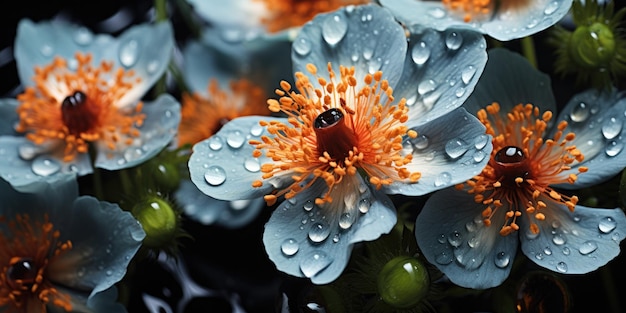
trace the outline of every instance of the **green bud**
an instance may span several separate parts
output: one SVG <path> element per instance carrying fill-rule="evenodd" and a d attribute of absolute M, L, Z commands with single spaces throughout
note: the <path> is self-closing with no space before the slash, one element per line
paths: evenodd
<path fill-rule="evenodd" d="M 177 214 L 169 203 L 165 200 L 155 196 L 151 196 L 145 200 L 138 203 L 133 207 L 132 212 L 135 217 L 141 224 L 146 234 L 144 241 L 144 245 L 155 248 L 162 247 L 170 244 L 177 234 Z"/>
<path fill-rule="evenodd" d="M 387 262 L 378 275 L 377 281 L 378 291 L 384 302 L 396 308 L 409 308 L 418 304 L 428 293 L 430 283 L 430 279 L 427 270 L 421 262 L 414 258 L 407 256 L 398 256 Z"/>
<path fill-rule="evenodd" d="M 162 190 L 173 190 L 177 188 L 181 179 L 180 174 L 178 168 L 176 164 L 170 162 L 166 162 L 159 160 L 153 160 L 149 162 L 148 171 L 149 169 L 150 173 L 154 180 Z"/>
<path fill-rule="evenodd" d="M 569 43 L 569 52 L 572 59 L 575 63 L 584 68 L 592 69 L 607 66 L 613 58 L 616 50 L 616 42 L 612 31 L 608 25 L 596 22 L 588 26 L 578 26 L 574 32 Z"/>

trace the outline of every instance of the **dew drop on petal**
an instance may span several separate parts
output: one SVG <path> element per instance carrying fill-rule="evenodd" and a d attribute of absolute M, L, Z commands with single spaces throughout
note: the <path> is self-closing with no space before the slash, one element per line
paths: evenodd
<path fill-rule="evenodd" d="M 326 268 L 332 263 L 333 259 L 326 254 L 325 252 L 321 251 L 313 251 L 303 259 L 303 260 L 300 264 L 300 269 L 305 276 L 309 278 L 314 276 Z"/>
<path fill-rule="evenodd" d="M 54 48 L 49 44 L 45 43 L 40 49 L 40 52 L 43 56 L 48 57 L 52 56 L 54 52 Z"/>
<path fill-rule="evenodd" d="M 623 144 L 620 142 L 614 141 L 612 141 L 608 143 L 605 149 L 606 156 L 613 157 L 617 155 L 621 152 L 623 148 Z"/>
<path fill-rule="evenodd" d="M 450 173 L 446 172 L 441 172 L 436 178 L 434 183 L 435 187 L 441 187 L 447 185 L 451 182 L 452 177 Z"/>
<path fill-rule="evenodd" d="M 210 166 L 206 171 L 204 177 L 206 182 L 212 186 L 216 186 L 220 185 L 225 182 L 226 178 L 226 173 L 222 167 L 214 165 L 215 166 Z"/>
<path fill-rule="evenodd" d="M 368 212 L 370 208 L 371 205 L 370 200 L 366 199 L 361 199 L 359 202 L 358 206 L 359 212 L 364 213 L 364 214 Z"/>
<path fill-rule="evenodd" d="M 229 146 L 234 149 L 238 149 L 242 147 L 245 142 L 245 138 L 241 133 L 240 131 L 237 131 L 230 133 L 227 138 L 226 141 Z"/>
<path fill-rule="evenodd" d="M 208 145 L 211 150 L 217 151 L 223 148 L 223 142 L 221 138 L 217 136 L 212 136 L 208 141 Z"/>
<path fill-rule="evenodd" d="M 159 62 L 159 61 L 155 59 L 149 62 L 148 63 L 146 67 L 147 73 L 151 75 L 156 73 L 159 68 L 160 63 Z"/>
<path fill-rule="evenodd" d="M 439 8 L 433 8 L 428 11 L 428 13 L 431 17 L 439 19 L 445 17 L 446 13 L 443 9 Z"/>
<path fill-rule="evenodd" d="M 450 32 L 446 35 L 445 42 L 445 43 L 448 49 L 453 50 L 457 50 L 462 45 L 463 41 L 463 40 L 462 36 L 458 33 L 453 31 L 454 32 Z"/>
<path fill-rule="evenodd" d="M 558 272 L 565 273 L 568 271 L 568 267 L 566 263 L 561 261 L 556 264 L 556 268 Z"/>
<path fill-rule="evenodd" d="M 327 239 L 330 233 L 330 228 L 327 224 L 318 222 L 313 224 L 312 224 L 308 234 L 309 239 L 314 242 L 318 243 L 323 241 Z"/>
<path fill-rule="evenodd" d="M 311 51 L 312 46 L 310 41 L 307 39 L 303 37 L 300 38 L 293 42 L 292 46 L 293 50 L 294 51 L 300 56 L 304 56 L 308 55 Z"/>
<path fill-rule="evenodd" d="M 464 69 L 461 74 L 461 78 L 464 84 L 469 84 L 477 71 L 477 70 L 474 66 L 470 65 Z"/>
<path fill-rule="evenodd" d="M 566 237 L 562 234 L 554 234 L 552 240 L 552 242 L 556 245 L 562 245 L 566 243 Z"/>
<path fill-rule="evenodd" d="M 140 47 L 138 41 L 134 39 L 130 39 L 121 44 L 119 52 L 119 58 L 120 62 L 123 66 L 127 68 L 131 67 L 136 64 L 139 57 L 140 51 Z"/>
<path fill-rule="evenodd" d="M 291 256 L 295 255 L 298 251 L 299 250 L 299 246 L 298 241 L 292 238 L 288 239 L 284 240 L 281 245 L 281 250 L 283 254 L 287 256 Z"/>
<path fill-rule="evenodd" d="M 598 226 L 598 227 L 600 231 L 601 232 L 605 234 L 609 233 L 615 229 L 616 227 L 616 221 L 611 217 L 604 217 L 600 222 Z"/>
<path fill-rule="evenodd" d="M 444 244 L 446 242 L 446 238 L 445 234 L 441 233 L 443 234 L 440 234 L 437 240 L 440 244 Z"/>
<path fill-rule="evenodd" d="M 486 153 L 484 151 L 480 150 L 478 151 L 476 151 L 473 155 L 473 160 L 478 163 L 484 160 L 486 156 Z"/>
<path fill-rule="evenodd" d="M 612 117 L 605 121 L 605 122 L 602 126 L 601 130 L 604 137 L 609 140 L 614 138 L 618 135 L 620 134 L 623 125 L 621 120 L 614 117 Z"/>
<path fill-rule="evenodd" d="M 356 219 L 352 214 L 348 213 L 344 213 L 340 216 L 339 221 L 339 227 L 342 229 L 349 229 L 354 223 Z"/>
<path fill-rule="evenodd" d="M 19 145 L 18 152 L 19 156 L 24 160 L 30 160 L 34 158 L 37 154 L 38 149 L 34 146 L 30 144 L 25 144 L 20 146 Z"/>
<path fill-rule="evenodd" d="M 563 254 L 566 255 L 570 255 L 571 251 L 570 251 L 569 247 L 564 247 L 562 251 Z"/>
<path fill-rule="evenodd" d="M 586 103 L 582 102 L 580 102 L 574 107 L 570 113 L 570 117 L 572 121 L 577 122 L 581 122 L 586 121 L 590 114 L 590 112 L 589 108 Z"/>
<path fill-rule="evenodd" d="M 544 14 L 546 15 L 550 15 L 554 13 L 558 8 L 559 7 L 559 3 L 556 1 L 550 1 L 552 2 L 548 3 L 544 10 Z"/>
<path fill-rule="evenodd" d="M 494 262 L 496 266 L 500 268 L 504 268 L 508 266 L 510 263 L 510 257 L 507 253 L 503 252 L 500 252 L 495 255 L 495 259 Z"/>
<path fill-rule="evenodd" d="M 244 168 L 249 171 L 252 172 L 259 172 L 260 170 L 260 164 L 257 158 L 246 158 L 244 162 Z"/>
<path fill-rule="evenodd" d="M 598 247 L 595 241 L 591 241 L 591 240 L 583 243 L 579 248 L 579 252 L 583 255 L 587 255 L 595 251 Z"/>
<path fill-rule="evenodd" d="M 31 168 L 34 173 L 40 176 L 49 176 L 59 172 L 61 168 L 61 164 L 56 160 L 45 157 L 40 157 L 35 159 L 31 165 Z"/>
<path fill-rule="evenodd" d="M 476 149 L 483 149 L 487 144 L 489 140 L 489 136 L 482 134 L 475 138 L 474 145 Z"/>
<path fill-rule="evenodd" d="M 346 33 L 348 28 L 348 24 L 342 17 L 338 15 L 333 16 L 325 19 L 322 26 L 322 37 L 330 46 L 334 46 L 342 40 Z"/>
<path fill-rule="evenodd" d="M 91 43 L 93 39 L 93 35 L 87 28 L 83 27 L 79 27 L 79 28 L 75 30 L 74 36 L 74 40 L 77 44 L 82 46 L 87 45 Z"/>
<path fill-rule="evenodd" d="M 448 141 L 445 146 L 445 151 L 448 156 L 453 159 L 456 159 L 463 155 L 468 149 L 467 144 L 461 139 L 454 139 L 449 141 Z"/>
<path fill-rule="evenodd" d="M 414 63 L 418 65 L 422 65 L 429 59 L 430 55 L 430 47 L 429 49 L 424 41 L 421 41 L 414 46 L 413 45 L 411 56 Z"/>
<path fill-rule="evenodd" d="M 439 264 L 444 265 L 449 264 L 453 261 L 452 256 L 444 251 L 445 252 L 440 253 L 435 259 L 435 261 Z"/>
<path fill-rule="evenodd" d="M 420 82 L 418 86 L 418 90 L 417 90 L 420 95 L 424 95 L 427 93 L 431 92 L 436 89 L 436 84 L 434 80 L 430 79 L 429 80 L 425 80 Z"/>
<path fill-rule="evenodd" d="M 303 208 L 306 211 L 311 211 L 313 209 L 314 205 L 314 203 L 310 200 L 308 200 L 304 203 Z"/>
<path fill-rule="evenodd" d="M 250 132 L 251 135 L 256 137 L 260 136 L 263 133 L 264 127 L 258 124 L 256 124 L 251 127 Z"/>
<path fill-rule="evenodd" d="M 456 247 L 460 246 L 461 244 L 461 235 L 460 233 L 456 231 L 448 235 L 448 242 L 451 246 Z"/>

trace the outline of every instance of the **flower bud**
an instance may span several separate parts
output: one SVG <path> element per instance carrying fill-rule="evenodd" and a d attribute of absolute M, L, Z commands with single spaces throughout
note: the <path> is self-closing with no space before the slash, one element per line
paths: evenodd
<path fill-rule="evenodd" d="M 396 308 L 409 308 L 415 306 L 426 297 L 429 289 L 430 281 L 429 275 L 424 265 L 418 260 L 412 257 L 406 256 L 397 256 L 386 263 L 378 275 L 377 281 L 378 291 L 384 302 Z"/>
<path fill-rule="evenodd" d="M 167 201 L 156 196 L 151 196 L 137 203 L 132 209 L 132 213 L 141 224 L 147 236 L 142 243 L 147 246 L 153 248 L 157 248 L 169 245 L 175 238 L 177 233 L 178 215 L 172 207 Z"/>
<path fill-rule="evenodd" d="M 569 44 L 569 51 L 571 59 L 577 64 L 582 67 L 592 69 L 607 66 L 614 57 L 616 49 L 616 42 L 612 31 L 607 25 L 596 22 L 588 26 L 584 25 L 578 26 L 572 35 Z"/>

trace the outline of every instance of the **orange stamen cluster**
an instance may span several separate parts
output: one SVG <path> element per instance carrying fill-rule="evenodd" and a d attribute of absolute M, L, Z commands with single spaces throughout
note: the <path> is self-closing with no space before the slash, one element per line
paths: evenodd
<path fill-rule="evenodd" d="M 179 125 L 178 138 L 179 146 L 186 144 L 194 144 L 213 135 L 227 122 L 237 117 L 253 115 L 270 115 L 267 107 L 262 99 L 266 99 L 266 95 L 262 88 L 245 79 L 230 82 L 230 92 L 222 90 L 216 80 L 211 80 L 207 86 L 208 98 L 198 93 L 190 94 L 185 92 L 182 96 L 181 122 Z"/>
<path fill-rule="evenodd" d="M 318 77 L 319 88 L 315 88 L 306 75 L 300 72 L 296 73 L 296 93 L 288 82 L 282 80 L 280 89 L 275 90 L 280 99 L 268 99 L 269 109 L 273 112 L 286 114 L 288 120 L 286 124 L 279 121 L 262 121 L 261 125 L 266 127 L 271 136 L 263 136 L 260 141 L 250 141 L 256 148 L 252 155 L 258 157 L 264 153 L 274 162 L 262 164 L 263 179 L 269 179 L 277 175 L 290 175 L 294 182 L 286 188 L 265 197 L 268 204 L 274 203 L 278 196 L 284 195 L 288 199 L 293 197 L 302 190 L 310 186 L 318 179 L 323 179 L 329 190 L 320 198 L 315 199 L 317 204 L 332 202 L 331 191 L 340 184 L 346 175 L 356 175 L 360 169 L 369 177 L 369 181 L 378 188 L 396 181 L 416 182 L 420 177 L 420 173 L 411 173 L 404 166 L 412 161 L 412 155 L 402 155 L 402 140 L 405 135 L 415 138 L 418 134 L 404 125 L 408 118 L 406 100 L 402 99 L 395 105 L 391 87 L 382 78 L 382 72 L 366 75 L 364 79 L 365 86 L 357 90 L 357 80 L 354 76 L 354 69 L 341 66 L 338 78 L 329 63 L 328 68 L 330 82 L 317 75 L 317 69 L 311 63 L 307 67 L 309 72 Z M 314 126 L 316 118 L 331 109 L 338 109 L 344 116 L 339 133 L 335 133 L 332 138 L 318 135 Z M 323 151 L 319 147 L 329 147 L 341 143 L 342 153 L 338 153 L 337 146 Z M 260 180 L 253 183 L 254 187 L 261 187 L 264 182 Z M 300 185 L 309 177 L 313 178 L 304 185 Z"/>
<path fill-rule="evenodd" d="M 578 174 L 564 174 L 563 172 L 571 169 L 572 163 L 583 161 L 584 156 L 571 142 L 576 136 L 572 133 L 563 134 L 563 130 L 567 127 L 567 121 L 558 123 L 556 132 L 552 138 L 543 140 L 547 125 L 553 116 L 549 110 L 541 114 L 538 108 L 530 104 L 515 106 L 512 111 L 505 115 L 499 114 L 500 108 L 498 103 L 493 103 L 477 113 L 477 117 L 486 127 L 487 133 L 493 136 L 493 150 L 489 163 L 479 175 L 466 182 L 469 194 L 474 194 L 474 200 L 487 206 L 482 213 L 484 224 L 488 226 L 497 210 L 507 207 L 506 218 L 500 232 L 504 236 L 520 229 L 516 221 L 525 212 L 527 217 L 533 219 L 530 223 L 530 231 L 535 234 L 539 232 L 536 221 L 545 220 L 547 204 L 538 198 L 542 195 L 547 195 L 550 200 L 563 204 L 573 211 L 578 201 L 578 197 L 564 195 L 551 188 L 550 185 L 575 182 Z M 497 154 L 507 147 L 515 147 L 520 150 L 524 157 L 522 162 L 511 164 L 502 164 L 497 161 Z M 586 172 L 587 168 L 582 166 L 577 169 L 579 173 Z M 463 188 L 463 184 L 456 187 Z"/>
<path fill-rule="evenodd" d="M 442 4 L 450 10 L 462 14 L 464 22 L 470 22 L 476 19 L 481 19 L 493 15 L 494 11 L 506 12 L 510 10 L 520 10 L 528 7 L 532 0 L 501 0 L 497 1 L 489 0 L 442 0 Z"/>
<path fill-rule="evenodd" d="M 127 145 L 131 143 L 134 137 L 140 136 L 138 128 L 142 125 L 145 115 L 141 113 L 142 107 L 141 102 L 133 108 L 120 108 L 116 106 L 118 102 L 140 79 L 133 77 L 133 71 L 114 70 L 111 62 L 102 62 L 97 68 L 91 65 L 92 58 L 90 54 L 84 55 L 78 52 L 76 56 L 77 66 L 75 71 L 67 68 L 67 61 L 61 58 L 55 58 L 51 64 L 40 68 L 36 68 L 34 78 L 35 86 L 27 88 L 24 93 L 18 96 L 20 104 L 17 110 L 20 120 L 16 128 L 17 132 L 25 132 L 27 138 L 37 144 L 42 144 L 51 140 L 60 140 L 64 141 L 63 157 L 66 162 L 74 159 L 77 153 L 87 153 L 89 142 L 104 141 L 110 149 L 116 149 L 118 142 Z M 89 116 L 90 123 L 88 129 L 77 132 L 63 120 L 62 104 L 64 100 L 76 92 L 81 92 L 87 97 L 84 106 L 84 114 Z"/>
<path fill-rule="evenodd" d="M 56 257 L 72 248 L 71 241 L 59 242 L 60 232 L 54 229 L 53 224 L 48 221 L 49 217 L 45 216 L 43 222 L 31 220 L 28 215 L 16 215 L 15 219 L 7 222 L 3 217 L 0 222 L 6 223 L 5 232 L 0 232 L 0 283 L 0 307 L 9 312 L 39 312 L 46 313 L 46 305 L 54 305 L 68 312 L 72 310 L 72 306 L 69 295 L 60 293 L 46 278 L 48 266 Z M 26 258 L 33 267 L 33 278 L 25 280 L 10 276 L 11 268 Z"/>
<path fill-rule="evenodd" d="M 293 27 L 301 26 L 310 20 L 318 14 L 333 11 L 343 6 L 363 4 L 371 2 L 367 0 L 255 0 L 264 2 L 267 9 L 270 15 L 263 18 L 261 23 L 265 24 L 269 32 L 276 32 Z"/>

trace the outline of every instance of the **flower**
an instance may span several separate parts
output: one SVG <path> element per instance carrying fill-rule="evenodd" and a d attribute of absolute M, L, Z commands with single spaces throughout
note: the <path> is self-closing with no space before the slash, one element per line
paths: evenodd
<path fill-rule="evenodd" d="M 392 10 L 397 17 L 410 28 L 432 27 L 439 30 L 443 30 L 450 27 L 472 29 L 488 35 L 500 41 L 506 41 L 531 35 L 541 31 L 555 24 L 567 14 L 572 4 L 572 0 L 504 0 L 500 1 L 484 0 L 450 0 L 434 1 L 412 0 L 380 0 L 381 5 Z"/>
<path fill-rule="evenodd" d="M 557 56 L 555 67 L 556 72 L 564 76 L 568 74 L 575 74 L 577 84 L 581 85 L 590 83 L 595 87 L 600 89 L 605 88 L 609 90 L 617 83 L 620 77 L 626 76 L 626 59 L 622 56 L 626 55 L 626 39 L 623 35 L 623 21 L 626 14 L 626 7 L 614 12 L 614 2 L 609 2 L 604 5 L 600 5 L 597 0 L 585 2 L 578 0 L 573 2 L 572 15 L 575 29 L 571 31 L 558 24 L 553 28 L 549 38 L 549 44 L 555 48 Z"/>
<path fill-rule="evenodd" d="M 8 312 L 45 312 L 49 311 L 86 312 L 126 312 L 124 306 L 116 302 L 116 289 L 114 285 L 125 276 L 128 264 L 140 247 L 145 234 L 140 224 L 127 212 L 122 211 L 117 204 L 100 201 L 90 196 L 79 196 L 77 183 L 74 175 L 62 175 L 53 183 L 39 186 L 33 193 L 22 193 L 12 188 L 7 182 L 0 180 L 0 191 L 3 200 L 0 204 L 0 266 L 2 271 L 0 277 L 0 310 Z"/>
<path fill-rule="evenodd" d="M 387 10 L 375 5 L 345 7 L 327 14 L 321 14 L 302 28 L 294 43 L 291 55 L 295 70 L 295 89 L 284 80 L 276 92 L 280 99 L 268 99 L 269 109 L 282 117 L 241 117 L 230 121 L 214 136 L 195 145 L 189 161 L 191 180 L 205 194 L 223 200 L 253 199 L 263 196 L 270 206 L 283 199 L 266 224 L 263 239 L 266 251 L 279 270 L 294 276 L 310 278 L 314 284 L 332 282 L 346 267 L 353 244 L 373 240 L 390 231 L 396 221 L 395 209 L 386 194 L 422 195 L 468 178 L 480 172 L 486 161 L 475 159 L 474 154 L 489 153 L 491 148 L 483 127 L 460 106 L 472 90 L 486 62 L 485 42 L 481 35 L 474 32 L 454 31 L 464 44 L 450 48 L 444 42 L 447 33 L 428 30 L 411 36 L 408 46 L 404 30 Z"/>
<path fill-rule="evenodd" d="M 15 45 L 15 55 L 19 76 L 26 90 L 16 99 L 3 99 L 0 104 L 9 115 L 7 119 L 16 121 L 15 131 L 6 130 L 0 140 L 3 156 L 0 166 L 0 176 L 17 188 L 27 188 L 33 182 L 50 179 L 59 174 L 71 172 L 80 176 L 92 173 L 92 166 L 109 170 L 117 170 L 134 166 L 151 158 L 172 140 L 179 120 L 179 105 L 170 95 L 162 95 L 153 102 L 141 102 L 141 98 L 163 74 L 169 61 L 173 45 L 172 30 L 168 23 L 134 26 L 115 39 L 107 35 L 94 35 L 85 28 L 54 22 L 43 22 L 36 24 L 26 19 L 19 23 Z"/>
<path fill-rule="evenodd" d="M 480 289 L 498 286 L 508 277 L 519 243 L 523 254 L 540 266 L 559 273 L 577 274 L 590 272 L 607 263 L 620 253 L 619 243 L 626 235 L 626 217 L 621 209 L 588 208 L 577 204 L 578 197 L 563 190 L 583 188 L 605 181 L 619 172 L 626 166 L 626 160 L 623 156 L 624 139 L 621 134 L 626 101 L 621 93 L 602 94 L 592 90 L 574 96 L 557 118 L 552 118 L 555 106 L 548 76 L 537 71 L 522 57 L 503 48 L 489 51 L 489 62 L 476 88 L 464 106 L 476 114 L 493 137 L 493 150 L 488 164 L 481 173 L 463 184 L 437 192 L 430 197 L 416 220 L 415 233 L 420 248 L 428 260 L 439 268 L 454 283 L 464 287 Z"/>

